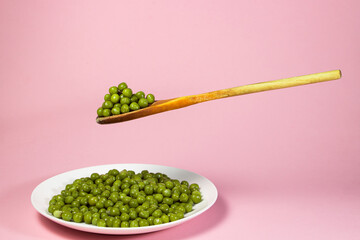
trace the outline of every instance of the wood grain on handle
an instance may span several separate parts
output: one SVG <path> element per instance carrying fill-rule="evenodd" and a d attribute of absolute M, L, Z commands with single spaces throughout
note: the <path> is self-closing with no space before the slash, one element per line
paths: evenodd
<path fill-rule="evenodd" d="M 312 74 L 301 76 L 271 81 L 258 83 L 242 86 L 225 89 L 211 92 L 197 95 L 189 96 L 187 97 L 194 97 L 194 101 L 197 103 L 216 99 L 242 95 L 259 92 L 278 89 L 291 87 L 309 84 L 322 82 L 326 81 L 335 80 L 341 78 L 341 70 L 334 70 L 320 73 Z"/>
<path fill-rule="evenodd" d="M 265 91 L 285 88 L 303 85 L 322 82 L 326 81 L 335 80 L 341 78 L 341 70 L 334 70 L 330 71 L 294 77 L 271 81 L 263 82 L 231 88 L 200 94 L 181 97 L 170 100 L 169 104 L 174 106 L 174 109 L 176 109 L 203 102 L 218 99 L 229 97 L 242 95 L 259 92 Z"/>

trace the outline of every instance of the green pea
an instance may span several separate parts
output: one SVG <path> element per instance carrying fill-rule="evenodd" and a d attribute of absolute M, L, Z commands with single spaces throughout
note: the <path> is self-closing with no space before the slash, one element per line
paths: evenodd
<path fill-rule="evenodd" d="M 137 91 L 139 92 L 135 93 L 135 95 L 138 99 L 145 98 L 145 93 L 142 91 Z"/>
<path fill-rule="evenodd" d="M 137 220 L 134 220 L 130 222 L 130 227 L 139 227 L 139 224 Z"/>
<path fill-rule="evenodd" d="M 144 181 L 143 183 L 141 178 L 139 183 L 138 181 L 138 183 L 139 189 L 142 190 L 144 189 L 145 185 Z"/>
<path fill-rule="evenodd" d="M 200 202 L 201 202 L 201 195 L 196 194 L 192 194 L 191 196 L 191 200 L 196 204 Z"/>
<path fill-rule="evenodd" d="M 106 219 L 104 219 L 106 223 L 106 226 L 109 227 L 113 227 L 113 223 L 115 219 L 114 217 L 109 217 Z"/>
<path fill-rule="evenodd" d="M 54 205 L 49 205 L 48 209 L 48 213 L 49 212 L 53 214 L 54 211 L 58 209 L 55 208 L 58 208 Z"/>
<path fill-rule="evenodd" d="M 119 208 L 113 207 L 112 207 L 109 212 L 109 215 L 112 216 L 119 216 L 120 215 L 120 211 Z"/>
<path fill-rule="evenodd" d="M 129 206 L 125 203 L 123 203 L 127 205 L 122 205 L 119 209 L 121 213 L 129 213 Z"/>
<path fill-rule="evenodd" d="M 108 171 L 108 174 L 113 176 L 117 176 L 119 173 L 120 172 L 116 169 L 112 169 Z"/>
<path fill-rule="evenodd" d="M 175 202 L 179 200 L 180 198 L 180 194 L 176 192 L 174 192 L 171 197 L 172 197 L 173 201 L 175 201 Z"/>
<path fill-rule="evenodd" d="M 172 213 L 169 214 L 169 219 L 171 222 L 175 221 L 179 219 L 176 214 Z"/>
<path fill-rule="evenodd" d="M 191 191 L 192 192 L 196 190 L 199 191 L 200 189 L 199 185 L 195 183 L 194 183 L 190 185 L 189 188 Z"/>
<path fill-rule="evenodd" d="M 125 97 L 121 99 L 120 102 L 121 105 L 127 104 L 128 105 L 131 103 L 130 98 L 126 97 Z"/>
<path fill-rule="evenodd" d="M 169 189 L 164 189 L 162 193 L 164 197 L 170 197 L 172 195 L 172 191 Z"/>
<path fill-rule="evenodd" d="M 132 211 L 130 211 L 129 214 L 130 219 L 132 219 L 132 220 L 137 218 L 137 216 L 138 216 L 136 211 L 134 210 Z"/>
<path fill-rule="evenodd" d="M 193 190 L 191 194 L 194 195 L 200 195 L 201 197 L 201 195 L 200 191 L 196 190 L 194 190 L 194 192 Z"/>
<path fill-rule="evenodd" d="M 144 189 L 144 192 L 148 195 L 149 195 L 153 194 L 153 187 L 150 185 L 146 185 Z"/>
<path fill-rule="evenodd" d="M 119 115 L 120 113 L 121 112 L 119 107 L 114 107 L 113 109 L 112 107 L 111 113 L 114 115 Z"/>
<path fill-rule="evenodd" d="M 170 205 L 173 204 L 173 199 L 168 197 L 164 197 L 163 199 L 163 203 L 166 204 Z"/>
<path fill-rule="evenodd" d="M 191 212 L 193 209 L 193 205 L 189 203 L 190 204 L 186 204 L 185 207 L 186 213 Z"/>
<path fill-rule="evenodd" d="M 165 214 L 164 213 L 161 217 L 162 224 L 163 223 L 168 223 L 170 221 L 168 216 Z"/>
<path fill-rule="evenodd" d="M 123 88 L 122 94 L 126 97 L 131 98 L 133 93 L 131 89 L 129 88 L 125 88 L 124 90 Z"/>
<path fill-rule="evenodd" d="M 132 102 L 129 107 L 131 111 L 135 111 L 140 109 L 140 107 L 138 103 L 136 102 Z"/>
<path fill-rule="evenodd" d="M 109 88 L 109 93 L 112 94 L 117 94 L 118 92 L 118 88 L 115 86 L 113 86 Z"/>
<path fill-rule="evenodd" d="M 67 204 L 68 205 L 65 205 L 61 207 L 61 211 L 71 211 L 71 205 Z"/>
<path fill-rule="evenodd" d="M 132 208 L 136 208 L 138 205 L 138 203 L 136 199 L 131 199 L 129 203 L 129 206 Z"/>
<path fill-rule="evenodd" d="M 80 199 L 80 202 L 81 206 L 80 207 L 80 212 L 84 213 L 83 214 L 89 211 L 87 205 L 86 207 L 87 203 L 87 200 L 84 196 L 84 198 L 86 201 L 86 203 L 82 204 Z"/>
<path fill-rule="evenodd" d="M 139 221 L 139 225 L 140 227 L 149 226 L 150 225 L 148 221 L 145 219 L 140 219 Z"/>
<path fill-rule="evenodd" d="M 189 187 L 189 183 L 188 182 L 184 180 L 184 181 L 181 182 L 181 185 L 186 185 L 184 186 Z"/>
<path fill-rule="evenodd" d="M 182 193 L 180 196 L 180 198 L 179 198 L 181 202 L 187 202 L 189 198 L 189 197 L 186 193 Z"/>
<path fill-rule="evenodd" d="M 185 185 L 181 185 L 180 189 L 181 193 L 185 193 L 190 194 L 191 193 L 190 189 L 186 186 Z"/>
<path fill-rule="evenodd" d="M 91 221 L 92 225 L 97 225 L 97 224 L 100 219 L 100 217 L 93 217 L 92 219 L 92 223 Z"/>
<path fill-rule="evenodd" d="M 148 101 L 144 98 L 140 98 L 138 103 L 141 108 L 144 108 L 148 106 Z"/>
<path fill-rule="evenodd" d="M 186 213 L 186 210 L 184 206 L 180 205 L 181 206 L 177 206 L 175 212 L 181 212 Z"/>
<path fill-rule="evenodd" d="M 113 109 L 114 108 L 116 107 L 121 108 L 121 104 L 119 103 L 117 103 L 113 105 Z"/>
<path fill-rule="evenodd" d="M 121 91 L 122 91 L 128 87 L 128 85 L 124 82 L 120 83 L 118 86 L 118 90 Z"/>
<path fill-rule="evenodd" d="M 137 200 L 138 204 L 143 204 L 145 202 L 146 198 L 145 197 L 140 195 L 141 196 L 138 196 L 136 200 Z"/>
<path fill-rule="evenodd" d="M 73 202 L 74 201 L 74 197 L 72 196 L 67 196 L 65 199 L 65 203 L 67 203 L 68 204 Z"/>
<path fill-rule="evenodd" d="M 110 116 L 111 114 L 111 110 L 109 109 L 104 109 L 103 112 L 103 116 L 106 117 Z"/>
<path fill-rule="evenodd" d="M 105 218 L 109 217 L 108 214 L 107 214 L 105 209 L 103 208 L 105 211 L 100 213 L 100 217 L 101 219 L 105 219 Z"/>
<path fill-rule="evenodd" d="M 124 212 L 120 215 L 120 220 L 123 221 L 128 221 L 130 218 L 129 214 Z"/>
<path fill-rule="evenodd" d="M 181 185 L 180 181 L 176 179 L 172 180 L 174 184 L 174 187 L 180 187 Z"/>
<path fill-rule="evenodd" d="M 168 204 L 162 204 L 159 209 L 163 211 L 162 212 L 166 213 L 165 214 L 169 213 L 169 208 Z"/>
<path fill-rule="evenodd" d="M 153 220 L 156 218 L 152 216 L 151 216 L 147 218 L 147 220 L 149 224 L 149 225 L 153 225 Z"/>
<path fill-rule="evenodd" d="M 104 97 L 105 102 L 106 101 L 110 101 L 111 99 L 111 94 L 106 94 Z"/>
<path fill-rule="evenodd" d="M 67 221 L 71 221 L 72 217 L 72 213 L 69 211 L 63 211 L 61 216 L 63 220 Z"/>
<path fill-rule="evenodd" d="M 92 216 L 93 214 L 89 211 L 90 212 L 86 212 L 84 215 L 84 222 L 88 224 L 91 224 L 92 220 Z"/>
<path fill-rule="evenodd" d="M 120 226 L 122 227 L 120 228 L 126 228 L 130 227 L 130 225 L 128 221 L 122 221 Z"/>
<path fill-rule="evenodd" d="M 161 219 L 162 218 L 154 218 L 153 223 L 154 225 L 158 225 L 163 223 Z"/>
<path fill-rule="evenodd" d="M 146 97 L 147 100 L 149 104 L 151 104 L 155 102 L 155 98 L 153 94 L 148 94 Z"/>
<path fill-rule="evenodd" d="M 97 173 L 92 173 L 90 177 L 91 180 L 94 181 L 99 178 L 99 174 Z"/>
<path fill-rule="evenodd" d="M 144 218 L 148 218 L 150 215 L 149 211 L 143 210 L 145 211 L 140 211 L 139 213 L 139 217 Z"/>
<path fill-rule="evenodd" d="M 128 196 L 126 196 L 123 201 L 125 203 L 123 204 L 128 204 L 132 198 Z M 127 193 L 130 191 L 129 188 L 127 188 L 123 190 L 123 193 L 125 193 L 125 190 L 128 190 Z"/>
<path fill-rule="evenodd" d="M 112 226 L 113 227 L 120 227 L 121 221 L 120 219 L 114 219 Z"/>
<path fill-rule="evenodd" d="M 112 94 L 111 97 L 111 102 L 114 103 L 114 104 L 119 102 L 120 98 L 120 96 L 116 93 L 114 94 Z"/>
<path fill-rule="evenodd" d="M 158 202 L 162 202 L 163 200 L 163 195 L 158 193 L 159 194 L 155 194 L 154 197 L 154 199 L 158 201 Z"/>
<path fill-rule="evenodd" d="M 106 221 L 103 219 L 99 219 L 97 222 L 97 226 L 100 227 L 106 227 Z"/>
<path fill-rule="evenodd" d="M 71 210 L 70 208 L 71 213 L 74 213 L 72 214 L 80 212 L 79 208 L 75 206 L 72 206 L 71 204 Z"/>
<path fill-rule="evenodd" d="M 113 203 L 114 201 L 116 205 L 118 202 L 117 203 L 119 196 L 117 191 L 112 191 L 111 196 L 110 194 L 109 198 Z M 113 185 L 112 189 L 114 187 Z"/>
<path fill-rule="evenodd" d="M 174 185 L 174 183 L 170 180 L 166 181 L 165 184 L 166 188 L 171 189 L 173 189 Z"/>
<path fill-rule="evenodd" d="M 111 109 L 113 107 L 113 103 L 110 101 L 105 101 L 102 106 L 103 109 Z M 104 112 L 103 113 L 104 115 Z"/>
<path fill-rule="evenodd" d="M 104 213 L 106 213 L 106 209 L 105 208 L 101 208 L 100 210 L 99 208 L 98 214 L 99 212 L 100 216 Z"/>
<path fill-rule="evenodd" d="M 56 218 L 60 218 L 62 214 L 62 211 L 58 210 L 55 210 L 53 213 L 53 214 Z"/>
<path fill-rule="evenodd" d="M 129 106 L 126 104 L 125 104 L 121 106 L 121 113 L 126 113 L 130 111 Z"/>
<path fill-rule="evenodd" d="M 106 208 L 111 207 L 115 204 L 109 199 L 104 203 L 104 205 Z"/>
<path fill-rule="evenodd" d="M 130 99 L 131 102 L 138 102 L 138 100 L 139 100 L 137 96 L 133 94 L 131 98 Z"/>
<path fill-rule="evenodd" d="M 176 215 L 178 219 L 180 219 L 184 218 L 184 213 L 182 212 L 177 212 Z"/>
<path fill-rule="evenodd" d="M 101 190 L 99 188 L 95 188 L 90 192 L 95 196 L 96 196 L 101 194 Z"/>
<path fill-rule="evenodd" d="M 142 205 L 142 206 L 146 211 L 149 207 L 150 209 L 150 202 L 146 200 Z"/>
<path fill-rule="evenodd" d="M 75 223 L 76 222 L 79 223 L 83 221 L 83 214 L 80 212 L 76 213 L 73 215 L 73 219 Z"/>
<path fill-rule="evenodd" d="M 113 186 L 120 187 L 121 185 L 121 180 L 117 178 L 118 176 L 117 174 L 115 178 L 116 178 L 116 180 L 113 184 Z"/>
<path fill-rule="evenodd" d="M 94 196 L 95 197 L 92 197 L 89 199 L 88 200 L 89 205 L 93 206 L 96 205 L 97 201 L 98 203 L 98 198 Z"/>
<path fill-rule="evenodd" d="M 153 217 L 157 218 L 161 217 L 163 213 L 162 213 L 161 209 L 156 209 L 158 210 L 155 210 L 152 214 Z"/>
<path fill-rule="evenodd" d="M 103 108 L 101 107 L 97 109 L 97 115 L 100 117 L 104 116 L 103 115 Z"/>

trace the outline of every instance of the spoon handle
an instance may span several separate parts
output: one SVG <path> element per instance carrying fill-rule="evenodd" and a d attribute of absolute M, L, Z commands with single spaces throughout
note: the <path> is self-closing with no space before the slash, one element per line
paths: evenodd
<path fill-rule="evenodd" d="M 334 80 L 341 78 L 341 70 L 334 70 L 330 71 L 312 74 L 295 77 L 288 78 L 277 80 L 258 83 L 242 86 L 225 89 L 191 96 L 187 96 L 192 104 L 223 98 L 259 92 L 284 88 L 315 83 L 327 81 Z"/>

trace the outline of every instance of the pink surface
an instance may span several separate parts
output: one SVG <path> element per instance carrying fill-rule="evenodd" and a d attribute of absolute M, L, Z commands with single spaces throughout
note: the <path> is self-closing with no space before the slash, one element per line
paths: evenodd
<path fill-rule="evenodd" d="M 360 105 L 358 73 L 360 58 L 360 35 L 359 2 L 354 0 L 289 1 L 28 1 L 0 0 L 0 98 L 2 113 L 0 117 L 0 171 L 1 197 L 0 234 L 2 239 L 221 239 L 299 239 L 360 239 Z M 31 206 L 30 195 L 37 184 L 54 175 L 77 168 L 110 163 L 150 163 L 184 168 L 205 176 L 215 183 L 219 191 L 219 199 L 210 210 L 193 220 L 175 228 L 155 233 L 125 237 L 96 235 L 68 229 L 51 222 L 38 214 Z M 125 80 L 134 90 L 143 90 L 154 93 L 158 99 L 194 94 L 256 82 L 326 71 L 340 68 L 344 74 L 341 80 L 238 97 L 210 102 L 125 123 L 103 126 L 95 123 L 96 110 L 108 88 Z"/>

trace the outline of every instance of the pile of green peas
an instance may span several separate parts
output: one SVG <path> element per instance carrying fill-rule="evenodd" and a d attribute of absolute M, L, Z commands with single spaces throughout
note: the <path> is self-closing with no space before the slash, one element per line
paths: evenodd
<path fill-rule="evenodd" d="M 153 94 L 148 94 L 145 98 L 145 94 L 142 90 L 135 93 L 128 86 L 124 81 L 117 86 L 113 86 L 109 88 L 109 93 L 104 96 L 104 101 L 101 107 L 97 109 L 97 113 L 98 117 L 107 117 L 113 115 L 117 115 L 123 113 L 127 113 L 131 111 L 135 111 L 141 108 L 146 108 L 151 104 L 155 102 L 155 98 Z"/>
<path fill-rule="evenodd" d="M 49 203 L 48 211 L 57 218 L 78 223 L 85 223 L 94 225 L 100 227 L 119 227 L 123 228 L 134 227 L 141 227 L 161 224 L 175 221 L 184 218 L 184 215 L 192 211 L 194 205 L 202 201 L 199 184 L 194 183 L 190 184 L 186 181 L 181 181 L 169 178 L 166 174 L 158 173 L 152 173 L 147 170 L 144 170 L 136 174 L 134 171 L 125 169 L 121 171 L 113 169 L 104 174 L 92 173 L 90 177 L 86 177 L 74 180 L 72 184 L 68 184 L 60 194 L 53 196 Z"/>

